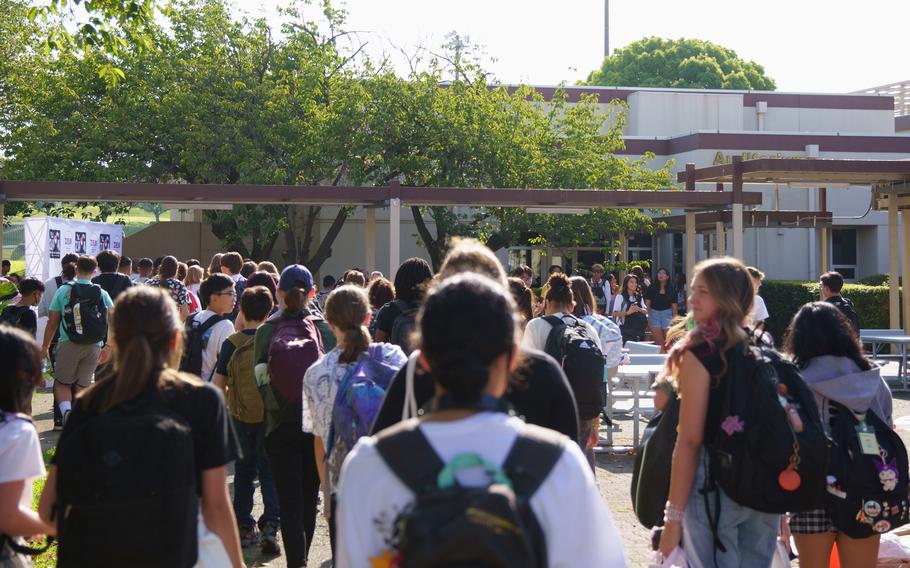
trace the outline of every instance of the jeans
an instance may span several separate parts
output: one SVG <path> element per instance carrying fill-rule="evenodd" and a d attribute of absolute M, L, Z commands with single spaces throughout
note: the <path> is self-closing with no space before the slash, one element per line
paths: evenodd
<path fill-rule="evenodd" d="M 234 493 L 233 504 L 238 526 L 241 530 L 253 527 L 256 522 L 252 516 L 253 500 L 255 488 L 254 481 L 258 477 L 265 510 L 257 523 L 261 528 L 266 522 L 277 526 L 280 520 L 278 495 L 263 445 L 264 423 L 245 423 L 232 418 L 242 455 L 235 463 Z"/>
<path fill-rule="evenodd" d="M 298 568 L 306 565 L 308 552 L 315 530 L 320 482 L 314 454 L 314 435 L 301 432 L 301 423 L 283 423 L 267 436 L 264 444 L 276 485 L 280 510 L 280 524 L 288 568 Z"/>
<path fill-rule="evenodd" d="M 706 459 L 704 449 L 699 453 L 699 461 L 693 486 L 684 514 L 683 525 L 683 545 L 691 568 L 711 568 L 716 567 L 769 568 L 773 559 L 779 527 L 779 515 L 759 512 L 738 504 L 728 497 L 721 489 L 717 488 L 705 495 L 700 492 L 703 488 L 706 474 Z M 720 514 L 717 532 L 719 539 L 727 551 L 715 550 L 714 539 L 706 510 L 706 502 L 711 511 L 712 518 L 716 518 L 716 492 L 720 493 Z"/>

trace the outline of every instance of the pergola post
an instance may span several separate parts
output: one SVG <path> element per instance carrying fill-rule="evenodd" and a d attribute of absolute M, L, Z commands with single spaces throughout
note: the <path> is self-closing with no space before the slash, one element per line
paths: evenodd
<path fill-rule="evenodd" d="M 910 211 L 906 210 L 901 210 L 902 232 L 903 239 L 902 248 L 903 255 L 902 280 L 905 286 L 910 282 Z M 910 333 L 910 293 L 904 291 L 902 298 L 903 329 L 906 333 Z"/>
<path fill-rule="evenodd" d="M 742 155 L 733 156 L 732 197 L 733 197 L 732 208 L 732 239 L 733 257 L 742 260 L 744 255 L 743 213 L 743 174 Z"/>
<path fill-rule="evenodd" d="M 2 195 L 0 195 L 0 260 L 4 260 L 4 254 L 3 247 L 4 243 L 3 234 L 3 225 L 5 213 L 5 201 Z"/>
<path fill-rule="evenodd" d="M 401 210 L 401 199 L 398 197 L 394 197 L 389 200 L 389 207 L 390 211 L 389 220 L 389 279 L 393 281 L 398 268 L 400 264 L 400 232 Z"/>
<path fill-rule="evenodd" d="M 900 319 L 899 282 L 899 249 L 898 226 L 898 212 L 896 196 L 894 193 L 888 193 L 888 228 L 889 250 L 889 327 L 893 329 L 899 329 L 901 323 Z"/>
<path fill-rule="evenodd" d="M 823 274 L 828 271 L 828 229 L 824 227 L 817 230 L 818 250 L 818 263 L 819 275 Z M 818 212 L 827 212 L 827 201 L 826 203 L 827 191 L 825 187 L 818 188 Z"/>
<path fill-rule="evenodd" d="M 685 271 L 687 278 L 691 278 L 694 271 L 696 256 L 696 248 L 695 211 L 685 211 L 685 241 L 686 245 L 685 252 Z M 695 192 L 695 163 L 687 163 L 685 167 L 686 176 L 685 185 L 685 191 Z"/>
<path fill-rule="evenodd" d="M 619 252 L 621 266 L 625 266 L 624 263 L 628 262 L 628 237 L 626 233 L 621 233 L 618 235 L 620 246 L 620 254 Z M 627 274 L 627 270 L 624 268 L 622 268 L 619 273 L 620 284 Z"/>
<path fill-rule="evenodd" d="M 718 257 L 722 257 L 726 255 L 726 244 L 725 225 L 722 220 L 715 223 L 716 239 L 716 252 Z M 724 192 L 724 183 L 716 183 L 716 192 Z"/>
<path fill-rule="evenodd" d="M 376 264 L 376 209 L 373 207 L 367 207 L 366 212 L 365 239 L 365 267 L 368 273 L 377 269 Z"/>

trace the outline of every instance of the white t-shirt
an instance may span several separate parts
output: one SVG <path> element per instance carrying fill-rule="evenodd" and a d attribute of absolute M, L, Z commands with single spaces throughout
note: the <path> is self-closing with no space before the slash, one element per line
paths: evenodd
<path fill-rule="evenodd" d="M 766 320 L 770 317 L 764 301 L 761 296 L 756 295 L 754 298 L 753 308 L 751 318 L 754 323 L 758 323 Z"/>
<path fill-rule="evenodd" d="M 11 414 L 7 414 L 7 420 L 0 423 L 0 484 L 22 480 L 26 480 L 25 489 L 22 494 L 20 502 L 20 510 L 31 510 L 32 504 L 32 481 L 36 478 L 46 475 L 38 434 L 33 424 L 28 420 L 17 418 Z"/>
<path fill-rule="evenodd" d="M 202 338 L 203 344 L 201 378 L 207 382 L 212 380 L 213 374 L 223 342 L 234 332 L 234 323 L 226 319 L 215 324 L 204 333 Z M 211 311 L 206 309 L 194 316 L 194 321 L 201 325 L 207 320 L 215 314 Z"/>
<path fill-rule="evenodd" d="M 547 339 L 552 327 L 542 316 L 529 321 L 525 329 L 521 344 L 524 349 L 533 349 L 541 351 L 545 351 Z M 589 323 L 583 320 L 578 320 L 586 327 L 590 338 L 595 339 L 600 337 L 598 331 Z M 572 318 L 566 314 L 560 312 L 552 315 L 563 318 L 566 322 Z"/>
<path fill-rule="evenodd" d="M 587 462 L 576 444 L 567 442 L 562 456 L 531 499 L 531 507 L 544 533 L 549 568 L 603 567 L 626 567 L 622 541 Z M 388 548 L 397 514 L 413 501 L 414 495 L 389 469 L 376 449 L 374 437 L 363 437 L 345 460 L 340 482 L 338 510 L 338 568 L 370 568 L 370 558 L 379 556 Z M 442 460 L 447 463 L 460 453 L 476 453 L 491 463 L 501 466 L 512 446 L 522 425 L 521 419 L 498 413 L 479 413 L 465 419 L 452 422 L 425 422 L 419 427 Z M 456 473 L 457 482 L 465 486 L 482 486 L 490 481 L 481 468 L 469 468 Z"/>

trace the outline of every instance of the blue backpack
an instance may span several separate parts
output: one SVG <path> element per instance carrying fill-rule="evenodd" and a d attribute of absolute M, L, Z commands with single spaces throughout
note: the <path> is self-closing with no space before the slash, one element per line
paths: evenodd
<path fill-rule="evenodd" d="M 382 344 L 373 344 L 349 368 L 340 384 L 333 404 L 332 421 L 325 449 L 326 462 L 331 460 L 338 470 L 345 457 L 360 437 L 369 435 L 384 398 L 386 390 L 399 369 L 383 360 Z"/>

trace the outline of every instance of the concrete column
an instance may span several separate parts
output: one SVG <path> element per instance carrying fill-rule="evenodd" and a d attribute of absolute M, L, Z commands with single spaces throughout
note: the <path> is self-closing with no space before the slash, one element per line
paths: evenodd
<path fill-rule="evenodd" d="M 628 236 L 624 233 L 619 234 L 620 250 L 620 263 L 628 262 Z M 624 279 L 627 273 L 626 269 L 622 269 L 619 274 L 620 285 L 623 278 Z"/>
<path fill-rule="evenodd" d="M 744 252 L 743 209 L 742 199 L 743 181 L 742 156 L 734 156 L 732 160 L 733 166 L 732 192 L 733 194 L 732 217 L 732 239 L 733 257 L 743 261 Z"/>
<path fill-rule="evenodd" d="M 901 327 L 899 308 L 900 308 L 899 291 L 899 248 L 898 225 L 898 212 L 896 195 L 893 192 L 888 195 L 888 229 L 889 251 L 889 327 L 893 329 L 897 329 Z"/>
<path fill-rule="evenodd" d="M 902 248 L 903 257 L 902 260 L 902 280 L 905 286 L 910 282 L 910 210 L 901 210 L 902 232 L 903 239 Z M 906 289 L 902 296 L 903 329 L 906 333 L 910 333 L 910 294 Z"/>
<path fill-rule="evenodd" d="M 725 226 L 723 222 L 716 223 L 716 228 L 717 256 L 722 257 L 726 255 L 725 234 Z"/>
<path fill-rule="evenodd" d="M 694 268 L 696 261 L 696 245 L 695 212 L 687 211 L 685 215 L 685 229 L 686 233 L 685 240 L 685 273 L 689 278 L 694 272 Z"/>
<path fill-rule="evenodd" d="M 822 228 L 817 230 L 818 238 L 818 259 L 819 275 L 828 271 L 828 228 Z M 818 211 L 823 212 L 827 211 L 827 192 L 826 188 L 818 188 Z"/>
<path fill-rule="evenodd" d="M 390 198 L 389 203 L 390 212 L 389 221 L 389 279 L 393 281 L 398 268 L 400 264 L 400 232 L 401 210 L 401 202 L 400 198 Z"/>
<path fill-rule="evenodd" d="M 373 206 L 366 209 L 365 244 L 365 267 L 368 277 L 370 272 L 376 270 L 376 210 Z"/>

